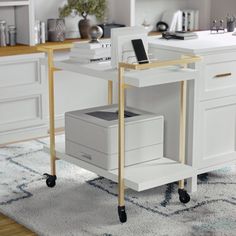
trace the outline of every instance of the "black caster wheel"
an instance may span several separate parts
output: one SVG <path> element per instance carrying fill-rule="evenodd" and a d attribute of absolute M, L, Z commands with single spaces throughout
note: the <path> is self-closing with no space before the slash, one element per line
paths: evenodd
<path fill-rule="evenodd" d="M 125 210 L 125 206 L 118 206 L 118 212 L 119 218 L 121 223 L 125 223 L 127 220 L 127 215 Z"/>
<path fill-rule="evenodd" d="M 46 175 L 46 183 L 48 187 L 52 188 L 56 185 L 56 181 L 57 177 L 55 176 L 50 175 L 48 174 L 44 174 L 45 177 Z"/>
<path fill-rule="evenodd" d="M 198 179 L 201 181 L 208 181 L 209 177 L 209 174 L 207 173 L 202 174 L 198 175 Z"/>
<path fill-rule="evenodd" d="M 179 198 L 180 202 L 185 204 L 189 202 L 190 200 L 190 196 L 187 192 L 187 191 L 183 189 L 179 189 L 178 191 L 179 195 Z"/>

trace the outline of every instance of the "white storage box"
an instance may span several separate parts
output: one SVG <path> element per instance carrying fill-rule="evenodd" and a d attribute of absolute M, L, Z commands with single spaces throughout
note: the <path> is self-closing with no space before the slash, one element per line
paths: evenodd
<path fill-rule="evenodd" d="M 65 127 L 66 149 L 67 154 L 98 166 L 107 170 L 118 169 L 118 163 L 118 105 L 111 105 L 110 106 L 98 107 L 90 109 L 68 112 L 65 115 Z M 163 134 L 164 118 L 151 113 L 131 108 L 126 109 L 128 117 L 125 118 L 125 148 L 126 152 L 125 157 L 125 165 L 127 166 L 156 159 L 163 157 Z"/>

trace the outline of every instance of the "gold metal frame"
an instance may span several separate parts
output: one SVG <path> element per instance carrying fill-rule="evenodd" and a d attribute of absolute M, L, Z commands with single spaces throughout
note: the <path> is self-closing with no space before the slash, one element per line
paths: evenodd
<path fill-rule="evenodd" d="M 183 56 L 182 59 L 175 60 L 161 61 L 155 61 L 151 63 L 145 64 L 137 64 L 119 63 L 119 78 L 118 76 L 119 88 L 119 148 L 118 152 L 119 156 L 118 184 L 118 203 L 120 207 L 125 207 L 125 185 L 124 181 L 125 177 L 125 118 L 124 120 L 125 101 L 124 96 L 126 87 L 125 82 L 125 70 L 129 69 L 130 70 L 141 70 L 168 66 L 179 65 L 186 68 L 190 64 L 195 63 L 201 60 L 201 58 L 197 56 Z M 186 115 L 187 93 L 187 81 L 185 80 L 180 82 L 180 121 L 179 144 L 179 159 L 180 163 L 185 164 L 186 132 Z M 179 188 L 184 190 L 184 180 L 179 180 Z"/>
<path fill-rule="evenodd" d="M 119 143 L 118 158 L 118 207 L 125 207 L 125 141 L 125 120 L 124 116 L 125 106 L 125 89 L 131 87 L 125 84 L 125 70 L 140 70 L 177 65 L 185 66 L 185 67 L 189 64 L 195 63 L 201 60 L 200 57 L 194 56 L 185 56 L 180 59 L 176 60 L 160 61 L 154 61 L 148 64 L 137 64 L 119 63 L 118 74 L 118 85 L 119 107 L 118 136 Z M 55 128 L 54 95 L 54 72 L 58 69 L 54 68 L 53 58 L 53 54 L 55 50 L 68 49 L 72 47 L 72 44 L 65 45 L 61 44 L 57 46 L 53 45 L 53 46 L 48 45 L 43 47 L 43 46 L 38 47 L 38 50 L 47 53 L 48 57 L 48 68 L 49 90 L 49 106 L 50 128 L 50 149 L 51 171 L 51 175 L 56 176 L 56 165 L 55 136 Z M 185 150 L 186 128 L 186 110 L 187 88 L 187 81 L 181 81 L 180 102 L 180 124 L 179 147 L 179 161 L 184 164 L 185 162 Z M 108 85 L 108 104 L 112 104 L 113 100 L 113 82 L 109 80 Z M 184 187 L 184 179 L 179 182 L 179 186 L 182 190 Z"/>

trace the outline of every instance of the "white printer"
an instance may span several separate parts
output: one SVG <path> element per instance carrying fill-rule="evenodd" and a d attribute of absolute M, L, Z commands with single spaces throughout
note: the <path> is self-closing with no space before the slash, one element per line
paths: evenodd
<path fill-rule="evenodd" d="M 107 170 L 118 169 L 118 105 L 111 105 L 107 106 L 69 112 L 65 113 L 65 128 L 66 150 L 67 154 Z M 156 159 L 163 157 L 163 147 L 164 117 L 149 112 L 138 110 L 133 108 L 127 107 L 125 113 L 125 165 L 128 166 Z"/>

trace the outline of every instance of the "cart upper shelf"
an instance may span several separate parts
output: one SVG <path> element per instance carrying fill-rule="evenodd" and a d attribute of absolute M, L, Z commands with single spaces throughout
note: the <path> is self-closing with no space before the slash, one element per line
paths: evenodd
<path fill-rule="evenodd" d="M 178 67 L 180 66 L 167 66 L 169 67 L 155 68 L 144 70 L 127 70 L 125 73 L 125 83 L 131 86 L 138 87 L 145 87 L 164 84 L 177 82 L 185 80 L 192 80 L 198 77 L 198 71 L 193 69 Z M 55 67 L 58 69 L 64 70 L 77 73 L 82 74 L 89 76 L 107 80 L 117 81 L 118 75 L 118 71 L 111 68 L 110 62 L 102 62 L 98 63 L 82 64 L 69 60 L 59 61 L 55 62 Z"/>

